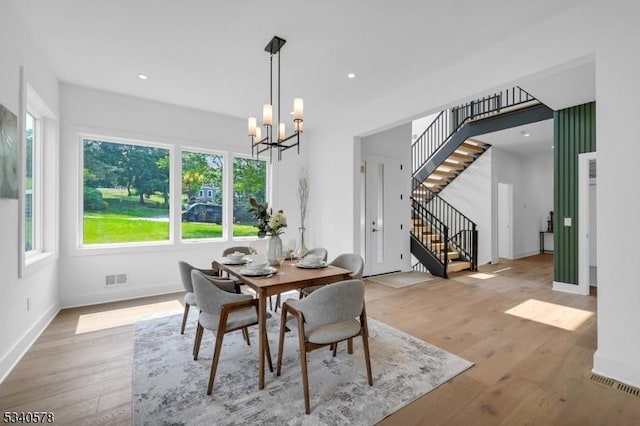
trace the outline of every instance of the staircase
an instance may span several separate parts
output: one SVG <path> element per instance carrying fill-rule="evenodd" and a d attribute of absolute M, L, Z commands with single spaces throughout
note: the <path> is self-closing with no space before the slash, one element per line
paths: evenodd
<path fill-rule="evenodd" d="M 437 276 L 448 277 L 449 273 L 466 269 L 477 270 L 477 259 L 478 233 L 476 224 L 437 194 L 441 191 L 487 150 L 491 147 L 479 139 L 478 135 L 551 118 L 554 112 L 519 87 L 514 87 L 441 112 L 426 130 L 412 145 L 412 212 L 411 251 L 418 261 L 413 269 L 426 270 Z"/>

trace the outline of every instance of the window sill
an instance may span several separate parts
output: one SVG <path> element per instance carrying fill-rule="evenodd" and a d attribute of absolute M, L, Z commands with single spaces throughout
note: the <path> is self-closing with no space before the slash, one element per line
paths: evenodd
<path fill-rule="evenodd" d="M 41 252 L 41 253 L 25 256 L 23 264 L 21 270 L 21 277 L 25 277 L 49 265 L 54 263 L 58 258 L 57 252 Z"/>

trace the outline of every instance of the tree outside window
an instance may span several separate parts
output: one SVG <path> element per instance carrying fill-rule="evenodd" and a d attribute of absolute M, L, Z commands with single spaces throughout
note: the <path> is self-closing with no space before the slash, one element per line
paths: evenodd
<path fill-rule="evenodd" d="M 219 154 L 183 151 L 182 156 L 182 224 L 181 228 L 183 240 L 194 239 L 220 238 L 223 234 L 223 175 L 224 157 Z"/>
<path fill-rule="evenodd" d="M 250 210 L 251 206 L 249 201 L 253 196 L 259 203 L 264 204 L 267 197 L 267 162 L 263 160 L 256 160 L 251 158 L 235 157 L 233 163 L 233 237 L 246 236 L 256 236 L 257 232 L 257 223 Z"/>
<path fill-rule="evenodd" d="M 141 242 L 169 241 L 169 213 L 170 195 L 169 191 L 170 161 L 170 151 L 166 149 L 138 144 L 114 142 L 91 139 L 83 139 L 83 241 L 84 245 Z"/>

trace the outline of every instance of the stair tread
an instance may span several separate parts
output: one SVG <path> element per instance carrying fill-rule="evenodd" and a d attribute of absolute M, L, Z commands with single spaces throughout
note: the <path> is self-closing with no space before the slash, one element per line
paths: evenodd
<path fill-rule="evenodd" d="M 474 157 L 456 152 L 454 152 L 449 156 L 447 160 L 461 161 L 467 163 L 473 162 L 474 161 Z"/>
<path fill-rule="evenodd" d="M 447 266 L 447 271 L 450 272 L 457 272 L 465 269 L 469 269 L 471 267 L 471 263 L 467 261 L 452 261 L 454 262 L 450 262 Z"/>

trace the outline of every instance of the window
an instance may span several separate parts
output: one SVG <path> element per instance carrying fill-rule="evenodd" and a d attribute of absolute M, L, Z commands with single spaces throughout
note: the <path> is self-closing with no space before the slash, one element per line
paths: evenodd
<path fill-rule="evenodd" d="M 224 157 L 220 154 L 198 152 L 182 151 L 182 219 L 181 234 L 183 240 L 195 239 L 218 238 L 223 237 L 223 185 Z"/>
<path fill-rule="evenodd" d="M 249 211 L 250 207 L 249 200 L 253 197 L 260 203 L 265 203 L 267 196 L 267 162 L 263 160 L 257 160 L 249 158 L 239 157 L 235 157 L 233 163 L 233 237 L 250 236 L 256 236 L 257 231 L 255 227 L 256 222 Z"/>
<path fill-rule="evenodd" d="M 23 93 L 25 109 L 22 113 L 24 130 L 23 148 L 20 169 L 21 182 L 20 223 L 20 276 L 23 277 L 55 260 L 57 252 L 57 209 L 58 187 L 57 183 L 58 161 L 58 123 L 55 114 L 33 88 L 26 82 Z"/>
<path fill-rule="evenodd" d="M 42 201 L 41 168 L 42 137 L 41 135 L 42 121 L 40 117 L 36 118 L 33 113 L 27 111 L 25 122 L 25 153 L 24 176 L 24 245 L 25 255 L 28 257 L 42 252 Z"/>
<path fill-rule="evenodd" d="M 147 242 L 166 242 L 170 240 L 170 149 L 144 144 L 83 138 L 82 143 L 83 158 L 82 237 L 82 245 L 134 243 Z"/>

